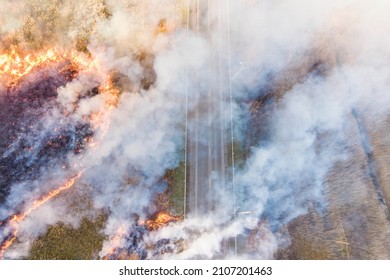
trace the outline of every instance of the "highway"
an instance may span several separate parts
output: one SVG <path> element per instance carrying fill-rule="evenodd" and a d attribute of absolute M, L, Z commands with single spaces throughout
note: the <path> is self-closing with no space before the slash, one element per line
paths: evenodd
<path fill-rule="evenodd" d="M 197 105 L 187 112 L 186 158 L 187 162 L 186 191 L 186 217 L 204 215 L 213 211 L 218 207 L 217 199 L 219 190 L 230 193 L 232 198 L 231 205 L 222 205 L 230 209 L 229 216 L 234 214 L 234 196 L 232 186 L 233 175 L 228 162 L 228 153 L 232 153 L 231 113 L 230 84 L 230 71 L 228 55 L 227 26 L 223 23 L 227 13 L 226 1 L 196 0 L 189 1 L 190 9 L 188 28 L 210 42 L 213 46 L 208 60 L 202 68 L 194 73 L 189 73 L 188 102 Z M 231 239 L 223 244 L 223 254 L 233 251 Z"/>

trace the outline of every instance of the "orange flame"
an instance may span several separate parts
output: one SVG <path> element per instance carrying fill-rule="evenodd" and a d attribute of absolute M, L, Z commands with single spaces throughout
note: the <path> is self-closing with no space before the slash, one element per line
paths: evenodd
<path fill-rule="evenodd" d="M 121 251 L 121 242 L 123 237 L 128 233 L 122 225 L 117 231 L 117 233 L 110 240 L 110 247 L 107 251 L 109 252 L 102 258 L 105 260 L 109 260 L 114 256 L 120 259 L 136 259 L 140 257 L 134 253 L 128 255 L 126 251 Z M 153 231 L 157 230 L 167 224 L 171 222 L 178 221 L 182 219 L 182 217 L 173 216 L 166 212 L 162 211 L 154 215 L 153 219 L 143 220 L 139 220 L 138 223 L 141 226 L 145 226 L 148 230 Z"/>
<path fill-rule="evenodd" d="M 31 207 L 21 214 L 15 215 L 12 217 L 11 222 L 15 222 L 14 221 L 19 223 L 25 219 L 30 213 L 38 208 L 44 204 L 52 198 L 55 197 L 62 192 L 72 187 L 77 179 L 82 175 L 83 171 L 81 172 L 80 172 L 75 176 L 70 179 L 64 184 L 60 186 L 60 187 L 49 192 L 49 193 L 33 202 Z"/>
<path fill-rule="evenodd" d="M 46 52 L 36 55 L 33 54 L 22 57 L 17 53 L 15 49 L 12 49 L 10 53 L 2 54 L 0 56 L 0 77 L 8 76 L 12 83 L 14 83 L 18 80 L 32 71 L 33 69 L 49 62 L 53 62 L 57 60 L 59 56 L 56 51 L 51 49 Z"/>
<path fill-rule="evenodd" d="M 2 259 L 4 254 L 6 251 L 13 243 L 16 239 L 16 234 L 17 236 L 18 229 L 13 229 L 12 233 L 11 233 L 9 238 L 5 240 L 1 246 L 0 247 L 0 259 Z"/>
<path fill-rule="evenodd" d="M 8 224 L 12 229 L 12 231 L 7 239 L 1 244 L 0 249 L 0 259 L 2 259 L 6 251 L 13 243 L 16 239 L 17 234 L 19 229 L 19 225 L 30 213 L 38 208 L 44 204 L 51 199 L 57 196 L 64 191 L 73 187 L 77 179 L 80 178 L 84 171 L 84 169 L 74 176 L 65 183 L 58 188 L 51 191 L 47 194 L 36 200 L 32 203 L 31 207 L 22 213 L 11 216 L 13 217 L 9 220 Z"/>
<path fill-rule="evenodd" d="M 182 218 L 169 215 L 167 212 L 160 212 L 156 215 L 155 219 L 150 219 L 145 221 L 145 224 L 148 229 L 152 231 L 155 230 L 156 230 L 165 225 L 171 222 L 180 220 Z"/>
<path fill-rule="evenodd" d="M 12 49 L 7 53 L 0 54 L 0 79 L 6 86 L 11 87 L 15 86 L 21 79 L 36 69 L 56 63 L 66 63 L 71 65 L 73 70 L 88 72 L 105 77 L 105 72 L 102 68 L 98 60 L 90 58 L 86 54 L 75 51 L 69 51 L 56 49 L 52 48 L 47 50 L 25 55 L 19 54 L 16 49 Z M 109 79 L 104 79 L 107 84 L 102 86 L 101 89 L 103 92 L 112 91 L 112 88 Z"/>
<path fill-rule="evenodd" d="M 43 51 L 25 55 L 20 54 L 16 49 L 11 49 L 8 53 L 0 54 L 0 84 L 4 84 L 7 88 L 13 88 L 26 76 L 38 69 L 51 65 L 57 65 L 62 63 L 66 66 L 60 66 L 60 69 L 56 69 L 60 72 L 65 68 L 74 70 L 78 73 L 82 72 L 87 75 L 91 75 L 100 81 L 99 92 L 105 95 L 105 105 L 104 110 L 92 113 L 89 117 L 90 123 L 94 129 L 101 128 L 101 135 L 105 135 L 109 125 L 109 117 L 110 113 L 118 103 L 119 91 L 112 82 L 111 76 L 107 74 L 99 59 L 94 59 L 82 53 L 76 51 L 68 50 L 50 49 Z M 91 138 L 89 142 L 91 148 L 98 144 Z"/>
<path fill-rule="evenodd" d="M 107 132 L 109 124 L 109 114 L 116 105 L 118 101 L 119 91 L 112 82 L 111 76 L 107 74 L 105 70 L 98 59 L 93 59 L 86 55 L 75 51 L 67 51 L 56 49 L 50 49 L 32 54 L 23 55 L 12 49 L 9 53 L 0 54 L 0 82 L 7 87 L 12 88 L 20 83 L 23 78 L 38 69 L 52 65 L 56 66 L 56 69 L 61 72 L 64 68 L 58 69 L 58 64 L 61 68 L 63 63 L 67 67 L 86 74 L 95 76 L 100 81 L 99 92 L 105 95 L 105 110 L 93 113 L 89 116 L 91 124 L 95 128 L 100 127 L 102 138 Z M 9 235 L 0 246 L 0 259 L 2 259 L 4 254 L 16 239 L 17 234 L 19 230 L 19 225 L 27 216 L 53 198 L 57 196 L 64 191 L 71 188 L 84 171 L 81 171 L 58 188 L 51 191 L 47 194 L 36 200 L 23 212 L 12 216 L 6 223 L 11 231 Z M 120 229 L 113 240 L 113 245 L 118 248 L 121 238 L 125 233 L 125 229 Z M 90 146 L 95 148 L 98 144 L 92 138 L 88 142 Z"/>
<path fill-rule="evenodd" d="M 120 244 L 123 237 L 125 236 L 126 232 L 125 228 L 122 226 L 120 226 L 117 231 L 115 235 L 111 238 L 110 243 L 110 248 L 108 249 L 108 253 L 103 258 L 103 260 L 109 260 L 111 257 L 112 256 L 117 253 L 117 251 L 121 244 Z"/>

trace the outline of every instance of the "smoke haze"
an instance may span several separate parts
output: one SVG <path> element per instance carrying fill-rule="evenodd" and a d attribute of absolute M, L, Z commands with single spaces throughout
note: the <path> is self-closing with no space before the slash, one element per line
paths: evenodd
<path fill-rule="evenodd" d="M 230 104 L 233 112 L 234 139 L 245 152 L 247 158 L 234 166 L 236 211 L 251 213 L 240 215 L 233 213 L 232 182 L 222 183 L 221 174 L 213 174 L 213 187 L 208 200 L 214 204 L 213 212 L 200 215 L 188 214 L 184 219 L 144 234 L 138 245 L 142 250 L 163 240 L 170 240 L 168 253 L 148 251 L 147 258 L 249 258 L 272 259 L 280 249 L 288 247 L 291 241 L 286 228 L 290 222 L 312 209 L 325 213 L 328 206 L 329 175 L 340 162 L 349 162 L 357 140 L 350 136 L 353 109 L 378 122 L 387 118 L 390 103 L 388 89 L 390 76 L 388 39 L 390 4 L 385 0 L 299 1 L 217 1 L 218 8 L 202 12 L 200 22 L 206 32 L 198 32 L 187 21 L 192 15 L 187 10 L 196 6 L 196 1 L 129 1 L 114 0 L 62 1 L 15 1 L 5 0 L 0 11 L 0 49 L 2 53 L 15 49 L 23 53 L 44 51 L 47 47 L 73 51 L 94 65 L 92 69 L 80 69 L 77 76 L 67 80 L 67 73 L 57 74 L 60 66 L 47 67 L 27 76 L 16 90 L 8 89 L 2 81 L 0 91 L 0 117 L 4 131 L 11 127 L 8 123 L 14 120 L 13 131 L 1 136 L 0 220 L 5 220 L 13 214 L 25 211 L 34 200 L 60 185 L 81 170 L 85 170 L 73 189 L 86 196 L 91 206 L 82 210 L 82 216 L 69 211 L 67 199 L 57 197 L 33 212 L 20 225 L 17 243 L 6 252 L 5 258 L 17 259 L 27 257 L 32 242 L 52 225 L 60 222 L 78 227 L 83 217 L 93 217 L 102 210 L 108 216 L 103 232 L 106 237 L 99 257 L 103 258 L 115 247 L 128 248 L 128 238 L 138 220 L 145 220 L 158 210 L 154 204 L 155 196 L 167 190 L 167 182 L 163 178 L 167 171 L 178 167 L 184 156 L 186 115 L 202 105 L 207 93 L 205 80 L 221 81 L 217 74 L 210 70 L 210 64 L 218 52 L 221 67 L 230 69 L 226 72 L 231 78 L 232 105 L 227 97 L 222 102 L 223 130 L 230 131 Z M 237 236 L 249 236 L 242 254 L 236 257 L 232 251 L 224 252 L 224 244 Z M 95 94 L 95 89 L 109 81 L 113 82 L 114 94 Z M 53 142 L 64 133 L 70 136 L 52 151 L 47 146 L 48 141 Z M 197 141 L 204 141 L 209 119 L 200 117 L 197 125 L 206 132 Z M 0 233 L 0 241 L 8 236 L 11 231 L 6 225 Z M 23 97 L 24 103 L 8 101 L 10 94 L 12 99 Z M 25 97 L 30 92 L 45 92 L 40 96 Z M 118 228 L 125 232 L 117 243 Z M 196 125 L 189 116 L 188 127 Z M 226 91 L 230 86 L 223 83 L 222 88 Z M 30 100 L 41 100 L 34 106 Z M 10 106 L 19 110 L 4 110 Z"/>

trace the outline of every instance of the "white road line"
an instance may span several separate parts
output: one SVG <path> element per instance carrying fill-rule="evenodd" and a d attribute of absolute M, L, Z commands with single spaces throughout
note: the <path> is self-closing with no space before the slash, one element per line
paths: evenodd
<path fill-rule="evenodd" d="M 196 92 L 196 97 L 197 103 L 195 115 L 196 122 L 195 133 L 195 214 L 197 217 L 198 211 L 198 160 L 198 130 L 199 110 L 199 92 Z M 198 34 L 200 32 L 199 21 L 200 20 L 199 15 L 199 4 L 200 6 L 199 0 L 196 0 L 196 30 Z M 197 84 L 197 89 L 199 90 L 198 86 L 199 78 L 199 74 L 198 72 L 196 76 Z"/>
<path fill-rule="evenodd" d="M 212 157 L 211 152 L 212 138 L 212 125 L 211 114 L 212 110 L 210 110 L 210 106 L 214 106 L 214 102 L 212 101 L 211 84 L 212 70 L 212 66 L 211 61 L 208 63 L 209 69 L 208 94 L 208 171 L 209 177 L 208 179 L 209 191 L 212 187 L 212 180 L 211 176 L 213 167 L 212 166 Z M 207 33 L 209 34 L 211 33 L 210 26 L 210 13 L 208 10 L 207 17 Z M 207 3 L 207 9 L 209 9 L 210 5 L 210 0 L 208 0 Z"/>
<path fill-rule="evenodd" d="M 184 202 L 183 213 L 183 217 L 186 218 L 187 190 L 187 152 L 188 146 L 187 148 L 188 136 L 188 102 L 189 80 L 189 66 L 188 53 L 186 53 L 186 88 L 185 95 L 186 99 L 185 126 L 185 145 L 184 174 Z M 187 50 L 189 46 L 189 29 L 190 7 L 190 0 L 187 0 L 187 9 L 186 30 L 186 38 Z"/>
<path fill-rule="evenodd" d="M 227 10 L 227 24 L 228 46 L 228 63 L 229 83 L 230 105 L 230 118 L 231 142 L 231 146 L 232 168 L 232 176 L 233 198 L 233 211 L 234 219 L 236 216 L 236 197 L 235 174 L 235 170 L 234 147 L 234 137 L 233 114 L 233 106 L 232 87 L 231 64 L 231 52 L 230 29 L 230 11 L 229 0 L 226 0 Z M 235 248 L 235 253 L 237 256 L 237 236 L 235 236 L 235 240 L 234 244 Z M 236 74 L 237 75 L 240 71 Z"/>
<path fill-rule="evenodd" d="M 240 68 L 239 71 L 237 71 L 235 75 L 232 76 L 231 80 L 233 80 L 246 68 L 244 66 Z M 229 59 L 230 61 L 230 57 L 229 55 Z M 230 49 L 230 46 L 229 47 Z"/>
<path fill-rule="evenodd" d="M 221 184 L 224 188 L 226 186 L 225 165 L 225 155 L 224 134 L 224 129 L 223 120 L 224 122 L 223 113 L 223 109 L 224 101 L 223 94 L 222 77 L 221 75 L 222 71 L 221 58 L 221 54 L 219 54 L 218 57 L 218 74 L 219 80 L 218 78 L 219 94 L 219 101 L 220 107 L 219 105 L 220 131 L 220 149 L 221 157 L 220 162 L 221 180 Z M 222 34 L 222 26 L 221 21 L 222 23 L 221 8 L 221 2 L 222 1 L 218 0 L 218 36 L 219 34 L 218 40 L 219 38 L 218 45 L 218 52 L 220 52 L 222 48 L 222 42 L 221 38 Z"/>

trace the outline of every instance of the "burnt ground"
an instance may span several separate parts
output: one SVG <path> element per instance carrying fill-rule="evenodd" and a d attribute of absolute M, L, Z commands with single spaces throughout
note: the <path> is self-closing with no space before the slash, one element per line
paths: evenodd
<path fill-rule="evenodd" d="M 66 154 L 71 153 L 78 153 L 83 149 L 84 139 L 91 137 L 93 133 L 88 123 L 73 123 L 68 121 L 65 112 L 54 126 L 47 126 L 45 118 L 50 118 L 50 113 L 56 106 L 57 89 L 70 81 L 78 74 L 65 62 L 64 63 L 40 69 L 29 75 L 12 87 L 3 89 L 0 94 L 0 203 L 4 202 L 13 184 L 24 181 L 39 178 L 42 168 L 60 164 L 66 166 Z M 97 90 L 91 90 L 91 94 Z"/>

